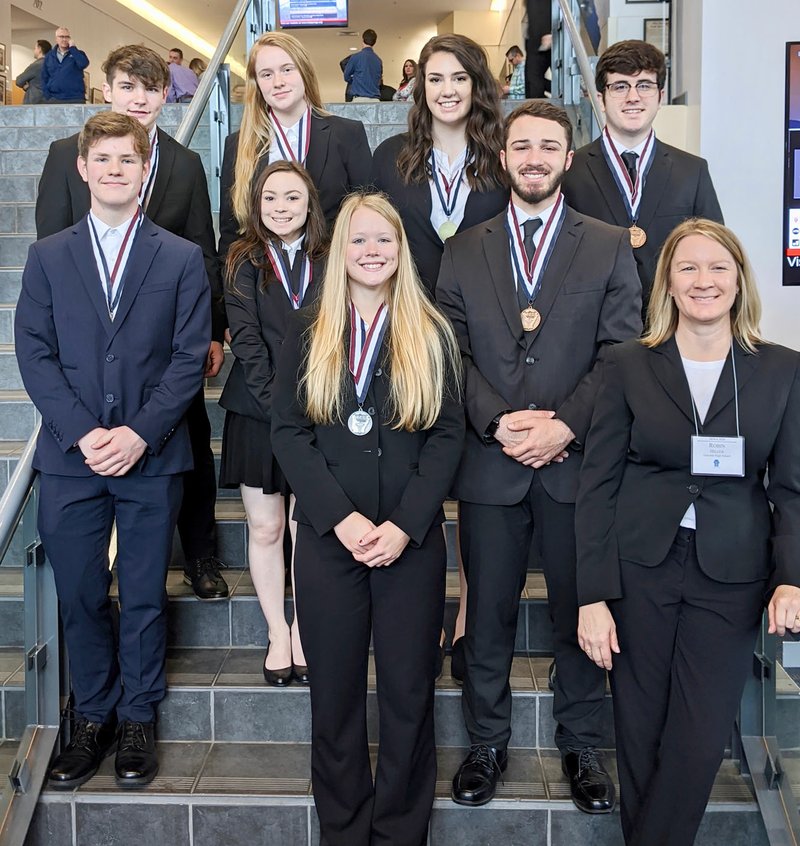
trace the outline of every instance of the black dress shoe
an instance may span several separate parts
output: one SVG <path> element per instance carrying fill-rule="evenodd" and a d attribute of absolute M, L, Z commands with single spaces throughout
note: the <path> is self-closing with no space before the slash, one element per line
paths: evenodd
<path fill-rule="evenodd" d="M 550 691 L 555 691 L 555 682 L 557 669 L 555 659 L 550 664 L 548 670 L 548 687 Z"/>
<path fill-rule="evenodd" d="M 454 681 L 459 685 L 463 684 L 465 673 L 464 638 L 463 636 L 452 642 L 451 657 L 451 675 Z"/>
<path fill-rule="evenodd" d="M 562 771 L 570 779 L 571 798 L 578 809 L 589 814 L 601 814 L 613 812 L 616 800 L 614 785 L 603 765 L 598 751 L 591 746 L 583 749 L 565 752 L 562 757 Z"/>
<path fill-rule="evenodd" d="M 293 664 L 292 666 L 293 676 L 294 680 L 303 685 L 309 685 L 310 683 L 308 669 L 307 665 L 299 665 Z"/>
<path fill-rule="evenodd" d="M 138 788 L 151 782 L 157 774 L 159 766 L 155 745 L 155 727 L 153 722 L 143 722 L 125 721 L 120 724 L 118 732 L 118 746 L 115 761 L 115 780 L 118 786 L 125 788 Z"/>
<path fill-rule="evenodd" d="M 458 804 L 474 807 L 484 805 L 494 798 L 497 784 L 502 772 L 506 769 L 508 757 L 506 749 L 501 751 L 489 746 L 479 744 L 471 746 L 469 753 L 461 765 L 453 780 L 451 795 L 453 801 Z"/>
<path fill-rule="evenodd" d="M 268 685 L 279 687 L 286 687 L 291 684 L 294 674 L 293 665 L 276 670 L 269 670 L 265 665 L 267 657 L 269 653 L 269 648 L 268 646 L 262 666 L 264 678 Z"/>
<path fill-rule="evenodd" d="M 116 722 L 96 723 L 80 717 L 75 724 L 70 742 L 54 761 L 48 773 L 48 785 L 56 789 L 69 789 L 74 788 L 88 781 L 96 772 L 100 764 L 113 748 L 116 726 Z"/>
<path fill-rule="evenodd" d="M 227 598 L 229 594 L 229 588 L 219 571 L 227 565 L 215 557 L 211 557 L 187 560 L 184 567 L 184 583 L 191 585 L 196 597 L 202 600 L 221 600 Z"/>

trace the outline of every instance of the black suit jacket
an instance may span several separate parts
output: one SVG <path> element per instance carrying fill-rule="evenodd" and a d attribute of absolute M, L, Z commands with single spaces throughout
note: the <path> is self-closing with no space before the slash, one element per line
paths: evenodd
<path fill-rule="evenodd" d="M 707 162 L 703 159 L 656 140 L 653 161 L 646 180 L 639 212 L 638 225 L 647 233 L 647 243 L 633 251 L 642 285 L 644 307 L 648 302 L 660 249 L 669 234 L 679 223 L 690 217 L 703 217 L 722 223 L 723 217 L 709 172 Z M 579 212 L 627 228 L 631 223 L 618 188 L 603 154 L 601 140 L 597 139 L 576 152 L 571 167 L 567 172 L 562 189 L 568 204 Z"/>
<path fill-rule="evenodd" d="M 760 345 L 755 356 L 734 345 L 741 433 L 745 439 L 745 477 L 692 476 L 690 472 L 690 438 L 695 432 L 689 387 L 676 342 L 673 338 L 653 350 L 633 341 L 610 350 L 585 450 L 576 515 L 579 604 L 621 597 L 620 558 L 652 568 L 664 561 L 686 508 L 694 502 L 697 523 L 696 544 L 699 565 L 708 577 L 721 582 L 752 582 L 771 578 L 772 585 L 800 583 L 800 354 L 778 345 Z M 729 353 L 703 425 L 703 434 L 725 436 L 736 435 L 733 372 Z M 769 484 L 764 488 L 765 471 L 769 470 Z"/>
<path fill-rule="evenodd" d="M 178 474 L 192 468 L 192 452 L 184 413 L 200 389 L 210 338 L 210 314 L 208 284 L 199 248 L 145 220 L 129 256 L 122 294 L 115 319 L 111 322 L 92 247 L 87 218 L 72 227 L 32 245 L 24 271 L 15 324 L 16 353 L 25 387 L 43 418 L 33 465 L 39 470 L 59 476 L 92 476 L 76 443 L 93 428 L 127 425 L 146 441 L 148 447 L 138 466 L 143 476 Z"/>
<path fill-rule="evenodd" d="M 312 114 L 309 150 L 305 165 L 318 191 L 323 213 L 331 229 L 342 200 L 348 193 L 368 184 L 372 157 L 362 122 L 331 115 L 319 116 Z M 224 260 L 231 245 L 239 237 L 238 224 L 233 214 L 230 195 L 234 181 L 239 135 L 238 131 L 226 137 L 221 177 L 219 255 Z M 254 175 L 255 180 L 269 163 L 268 150 L 259 160 Z"/>
<path fill-rule="evenodd" d="M 278 360 L 290 316 L 294 311 L 281 283 L 269 264 L 265 273 L 248 261 L 243 263 L 237 272 L 234 285 L 226 286 L 225 298 L 231 336 L 231 349 L 234 355 L 234 362 L 220 398 L 220 405 L 230 411 L 266 422 L 271 420 L 272 395 Z M 316 261 L 312 267 L 312 282 L 303 300 L 306 307 L 317 299 L 324 274 L 324 261 Z"/>
<path fill-rule="evenodd" d="M 388 195 L 399 211 L 420 278 L 427 289 L 433 294 L 445 246 L 431 225 L 432 199 L 428 182 L 405 185 L 398 172 L 396 164 L 398 155 L 407 137 L 407 132 L 387 139 L 375 151 L 372 170 L 372 182 L 374 186 Z M 470 191 L 466 204 L 464 218 L 457 231 L 462 232 L 497 215 L 508 204 L 509 190 L 502 185 L 488 192 Z"/>
<path fill-rule="evenodd" d="M 156 177 L 146 211 L 149 218 L 158 226 L 201 247 L 211 292 L 213 340 L 222 342 L 226 325 L 222 283 L 216 249 L 206 177 L 200 157 L 174 140 L 170 135 L 158 128 L 159 162 Z M 90 191 L 77 170 L 78 134 L 52 142 L 39 183 L 35 214 L 38 240 L 78 223 L 90 210 Z"/>
<path fill-rule="evenodd" d="M 454 489 L 456 498 L 475 503 L 510 505 L 521 501 L 530 486 L 532 469 L 503 454 L 499 442 L 486 443 L 483 436 L 493 417 L 507 410 L 539 409 L 555 411 L 577 437 L 572 449 L 579 447 L 588 429 L 598 382 L 598 364 L 607 346 L 640 335 L 640 288 L 627 231 L 581 215 L 569 207 L 535 302 L 543 321 L 534 332 L 523 332 L 514 280 L 504 211 L 491 220 L 447 241 L 436 291 L 439 304 L 451 320 L 459 340 L 465 372 L 465 396 L 468 425 L 464 453 Z M 580 458 L 572 455 L 561 464 L 555 463 L 537 470 L 549 495 L 558 502 L 575 502 Z"/>
<path fill-rule="evenodd" d="M 420 546 L 431 526 L 444 521 L 442 503 L 448 492 L 461 455 L 464 433 L 463 407 L 457 399 L 455 385 L 448 385 L 439 419 L 430 429 L 413 432 L 395 429 L 387 413 L 390 383 L 385 357 L 380 361 L 363 407 L 374 417 L 371 432 L 361 437 L 349 432 L 345 420 L 357 407 L 351 378 L 343 411 L 344 422 L 326 426 L 312 424 L 298 398 L 298 386 L 303 372 L 304 334 L 310 323 L 309 309 L 303 309 L 291 316 L 278 371 L 272 407 L 272 447 L 297 501 L 293 516 L 298 522 L 311 525 L 321 537 L 355 510 L 379 524 L 389 519 L 410 536 L 412 544 Z M 387 347 L 384 339 L 383 356 Z"/>

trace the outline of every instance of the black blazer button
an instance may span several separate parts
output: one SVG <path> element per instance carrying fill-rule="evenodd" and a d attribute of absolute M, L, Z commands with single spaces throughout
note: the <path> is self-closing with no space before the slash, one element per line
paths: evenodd
<path fill-rule="evenodd" d="M 108 353 L 105 358 L 106 362 L 110 363 L 114 361 L 115 359 L 115 355 Z"/>
<path fill-rule="evenodd" d="M 379 448 L 377 450 L 377 456 L 380 457 L 382 456 L 382 450 L 383 449 Z"/>
<path fill-rule="evenodd" d="M 372 416 L 374 416 L 376 412 L 376 409 L 373 407 L 369 407 L 368 409 L 368 413 Z"/>
<path fill-rule="evenodd" d="M 108 403 L 113 403 L 115 398 L 113 394 L 109 393 L 105 395 L 105 401 Z"/>
<path fill-rule="evenodd" d="M 536 410 L 538 409 L 538 405 L 534 403 L 530 403 L 529 405 L 528 403 L 528 410 Z"/>
<path fill-rule="evenodd" d="M 699 493 L 700 489 L 698 485 L 694 484 L 690 484 L 688 487 L 688 491 L 693 495 L 695 495 Z"/>
<path fill-rule="evenodd" d="M 375 377 L 379 377 L 382 376 L 382 370 L 380 367 L 375 370 L 374 375 Z"/>
<path fill-rule="evenodd" d="M 533 365 L 535 363 L 535 359 L 533 356 L 529 356 L 525 358 L 525 363 L 529 365 Z"/>

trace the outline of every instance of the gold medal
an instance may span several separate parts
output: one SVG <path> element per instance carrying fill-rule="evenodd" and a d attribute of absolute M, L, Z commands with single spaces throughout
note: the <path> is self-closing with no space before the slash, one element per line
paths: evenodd
<path fill-rule="evenodd" d="M 642 247 L 647 242 L 647 236 L 645 231 L 634 223 L 629 229 L 631 244 L 634 249 Z"/>
<path fill-rule="evenodd" d="M 443 242 L 453 236 L 457 231 L 457 225 L 449 220 L 447 220 L 441 224 L 438 229 L 438 235 Z"/>
<path fill-rule="evenodd" d="M 527 332 L 533 331 L 541 324 L 541 314 L 536 309 L 531 306 L 529 306 L 520 312 L 520 316 L 522 324 L 523 330 Z"/>

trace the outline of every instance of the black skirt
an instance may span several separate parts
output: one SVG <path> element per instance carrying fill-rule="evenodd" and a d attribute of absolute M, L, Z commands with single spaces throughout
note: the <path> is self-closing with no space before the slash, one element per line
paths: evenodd
<path fill-rule="evenodd" d="M 266 494 L 280 493 L 287 496 L 290 492 L 286 479 L 274 457 L 271 445 L 269 424 L 231 411 L 226 411 L 223 435 L 219 484 L 221 488 L 238 488 L 241 484 L 255 488 L 259 488 Z"/>

